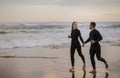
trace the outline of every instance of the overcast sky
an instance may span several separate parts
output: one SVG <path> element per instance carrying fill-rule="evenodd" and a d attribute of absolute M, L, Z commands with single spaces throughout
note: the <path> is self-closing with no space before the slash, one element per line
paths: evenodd
<path fill-rule="evenodd" d="M 109 22 L 113 21 L 114 22 L 120 22 L 120 0 L 0 0 L 0 22 L 69 22 L 74 21 L 83 22 L 96 21 L 105 22 L 103 21 Z"/>

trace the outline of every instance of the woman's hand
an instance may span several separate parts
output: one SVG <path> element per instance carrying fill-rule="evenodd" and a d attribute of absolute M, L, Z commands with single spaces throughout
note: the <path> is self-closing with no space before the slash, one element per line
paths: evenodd
<path fill-rule="evenodd" d="M 69 36 L 68 34 L 68 38 L 71 38 L 70 34 Z"/>

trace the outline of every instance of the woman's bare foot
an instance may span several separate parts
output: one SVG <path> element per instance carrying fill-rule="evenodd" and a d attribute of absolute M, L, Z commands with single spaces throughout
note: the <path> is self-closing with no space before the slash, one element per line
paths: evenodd
<path fill-rule="evenodd" d="M 86 66 L 85 62 L 82 68 L 84 71 L 86 67 Z"/>
<path fill-rule="evenodd" d="M 75 70 L 73 66 L 69 71 L 70 72 L 75 72 Z"/>
<path fill-rule="evenodd" d="M 96 69 L 93 69 L 93 70 L 88 73 L 96 74 Z"/>

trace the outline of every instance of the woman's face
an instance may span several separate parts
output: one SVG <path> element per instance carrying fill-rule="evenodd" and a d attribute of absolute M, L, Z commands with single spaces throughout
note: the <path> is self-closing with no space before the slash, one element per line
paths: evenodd
<path fill-rule="evenodd" d="M 73 25 L 73 29 L 77 29 L 77 23 L 74 23 Z"/>

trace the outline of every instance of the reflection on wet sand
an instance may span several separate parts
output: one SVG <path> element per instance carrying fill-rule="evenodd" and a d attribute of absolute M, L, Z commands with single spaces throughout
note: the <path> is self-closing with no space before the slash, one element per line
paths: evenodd
<path fill-rule="evenodd" d="M 83 74 L 82 78 L 86 78 L 86 71 L 83 71 Z M 107 72 L 106 71 L 105 76 L 104 78 L 108 78 L 109 77 L 109 73 Z M 72 78 L 75 78 L 75 72 L 72 72 Z M 98 73 L 94 74 L 93 73 L 93 78 L 96 78 L 96 74 Z"/>
<path fill-rule="evenodd" d="M 48 59 L 57 59 L 59 57 L 46 57 L 34 56 L 0 56 L 0 58 L 35 58 Z"/>
<path fill-rule="evenodd" d="M 86 78 L 86 70 L 82 72 L 84 72 L 84 73 L 82 77 L 82 78 Z M 71 72 L 72 74 L 72 78 L 75 78 L 75 72 Z"/>
<path fill-rule="evenodd" d="M 108 78 L 109 77 L 109 73 L 107 71 L 105 74 L 105 78 Z M 96 78 L 96 74 L 98 73 L 94 74 L 93 73 L 93 78 Z"/>

